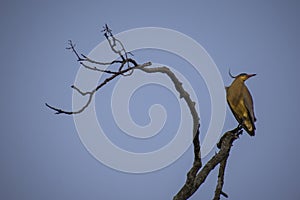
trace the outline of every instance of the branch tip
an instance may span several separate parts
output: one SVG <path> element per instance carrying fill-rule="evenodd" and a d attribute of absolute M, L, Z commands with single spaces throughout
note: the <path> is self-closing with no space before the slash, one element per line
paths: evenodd
<path fill-rule="evenodd" d="M 62 112 L 62 110 L 60 109 L 58 109 L 46 103 L 45 104 L 46 106 L 51 109 L 57 112 L 53 113 L 56 114 L 61 114 Z"/>
<path fill-rule="evenodd" d="M 220 194 L 226 198 L 230 197 L 227 195 L 229 194 L 227 194 L 224 192 L 222 190 Z"/>

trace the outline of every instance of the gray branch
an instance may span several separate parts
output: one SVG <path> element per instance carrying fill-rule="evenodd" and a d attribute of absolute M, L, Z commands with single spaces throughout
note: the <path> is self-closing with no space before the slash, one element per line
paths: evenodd
<path fill-rule="evenodd" d="M 185 200 L 192 196 L 204 182 L 212 170 L 220 163 L 228 158 L 232 145 L 235 140 L 239 138 L 239 136 L 242 132 L 239 127 L 225 133 L 220 140 L 219 144 L 220 148 L 219 152 L 214 155 L 204 166 L 201 170 L 196 176 L 193 182 L 187 186 L 187 184 L 184 185 L 178 193 L 174 196 L 173 200 Z M 194 167 L 193 165 L 192 170 Z"/>
<path fill-rule="evenodd" d="M 220 196 L 222 195 L 227 198 L 228 198 L 228 195 L 224 192 L 222 190 L 224 182 L 225 169 L 226 167 L 227 161 L 229 154 L 228 154 L 220 164 L 219 169 L 218 179 L 216 188 L 215 193 L 214 199 L 212 200 L 220 200 Z"/>
<path fill-rule="evenodd" d="M 139 68 L 143 68 L 151 65 L 151 62 L 148 62 L 141 65 L 138 65 L 133 67 L 127 68 L 121 71 L 115 73 L 110 77 L 106 79 L 94 89 L 91 91 L 87 92 L 83 92 L 76 87 L 74 86 L 70 86 L 78 92 L 83 96 L 89 94 L 89 96 L 88 100 L 85 105 L 82 106 L 79 110 L 75 111 L 68 111 L 57 108 L 46 103 L 45 105 L 49 108 L 57 112 L 54 113 L 57 114 L 65 114 L 69 115 L 78 114 L 84 111 L 89 105 L 90 104 L 94 94 L 101 88 L 109 82 L 115 78 L 120 75 L 122 75 L 127 72 L 132 71 L 135 69 Z"/>

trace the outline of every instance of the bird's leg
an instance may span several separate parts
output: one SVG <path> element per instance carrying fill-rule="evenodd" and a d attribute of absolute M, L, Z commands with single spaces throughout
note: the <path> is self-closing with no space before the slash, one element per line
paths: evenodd
<path fill-rule="evenodd" d="M 237 129 L 238 131 L 244 128 L 243 127 L 243 126 L 245 119 L 243 116 L 242 120 L 237 127 Z"/>
<path fill-rule="evenodd" d="M 244 118 L 243 121 L 240 123 L 238 125 L 235 130 L 236 130 L 236 135 L 238 138 L 240 134 L 241 136 L 243 132 L 243 126 Z"/>
<path fill-rule="evenodd" d="M 239 124 L 236 128 L 231 131 L 234 135 L 235 133 L 235 137 L 238 138 L 239 138 L 239 136 L 243 134 L 243 129 L 242 124 Z"/>
<path fill-rule="evenodd" d="M 238 124 L 237 128 L 235 129 L 240 130 L 244 127 L 243 126 L 242 123 Z"/>
<path fill-rule="evenodd" d="M 238 125 L 234 130 L 233 128 L 232 132 L 237 133 L 244 128 L 243 127 L 242 123 L 241 122 L 239 125 L 238 123 Z"/>
<path fill-rule="evenodd" d="M 236 137 L 239 138 L 239 136 L 243 134 L 243 130 L 242 129 L 238 130 L 238 132 L 236 133 Z"/>

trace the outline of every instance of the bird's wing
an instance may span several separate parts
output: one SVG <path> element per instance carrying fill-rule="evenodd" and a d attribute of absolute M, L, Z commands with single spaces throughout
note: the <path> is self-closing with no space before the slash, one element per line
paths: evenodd
<path fill-rule="evenodd" d="M 242 119 L 240 115 L 237 112 L 238 109 L 237 108 L 239 105 L 239 99 L 241 95 L 241 91 L 240 90 L 236 90 L 235 87 L 237 85 L 233 85 L 230 87 L 225 87 L 227 96 L 226 95 L 227 102 L 231 111 L 238 122 L 240 124 L 242 123 Z M 232 91 L 234 91 L 234 95 L 233 93 Z"/>
<path fill-rule="evenodd" d="M 251 95 L 247 87 L 245 85 L 244 89 L 245 87 L 244 96 L 244 103 L 247 110 L 252 123 L 255 128 L 254 123 L 256 120 L 255 114 L 254 113 L 253 100 Z"/>

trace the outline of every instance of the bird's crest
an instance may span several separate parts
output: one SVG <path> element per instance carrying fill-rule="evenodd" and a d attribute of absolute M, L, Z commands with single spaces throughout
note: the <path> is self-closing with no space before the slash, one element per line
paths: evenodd
<path fill-rule="evenodd" d="M 233 76 L 231 73 L 230 69 L 229 68 L 229 76 L 232 78 L 236 78 L 236 76 Z"/>

